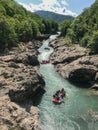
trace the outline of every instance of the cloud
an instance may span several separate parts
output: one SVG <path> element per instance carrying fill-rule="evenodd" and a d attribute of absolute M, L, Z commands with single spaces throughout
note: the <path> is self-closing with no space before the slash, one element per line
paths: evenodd
<path fill-rule="evenodd" d="M 42 0 L 42 4 L 47 5 L 54 5 L 59 2 L 56 0 Z"/>
<path fill-rule="evenodd" d="M 49 11 L 54 12 L 60 14 L 67 15 L 76 16 L 77 14 L 73 12 L 72 11 L 67 9 L 66 7 L 68 6 L 68 2 L 67 4 L 66 0 L 42 0 L 42 1 L 39 5 L 30 3 L 31 4 L 20 3 L 23 7 L 32 12 L 34 12 L 40 10 Z"/>
<path fill-rule="evenodd" d="M 61 0 L 61 4 L 66 5 L 64 6 L 68 6 L 68 2 L 67 4 L 66 0 Z"/>
<path fill-rule="evenodd" d="M 42 0 L 42 3 L 39 5 L 44 5 L 45 7 L 49 6 L 54 7 L 52 6 L 56 6 L 60 7 L 61 6 L 58 0 Z"/>

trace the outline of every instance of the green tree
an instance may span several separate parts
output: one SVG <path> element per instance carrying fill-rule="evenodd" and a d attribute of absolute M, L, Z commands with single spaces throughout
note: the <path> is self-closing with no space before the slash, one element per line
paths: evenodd
<path fill-rule="evenodd" d="M 33 34 L 33 38 L 35 38 L 40 35 L 40 31 L 39 30 L 38 25 L 33 19 L 32 21 L 32 28 Z"/>
<path fill-rule="evenodd" d="M 64 20 L 60 25 L 61 35 L 64 36 L 66 35 L 67 31 L 67 30 L 70 26 L 71 22 L 71 20 Z"/>
<path fill-rule="evenodd" d="M 30 22 L 29 24 L 29 21 L 25 19 L 21 21 L 21 22 L 17 20 L 16 19 L 16 24 L 15 29 L 18 36 L 18 40 L 21 41 L 27 41 L 31 39 L 33 34 L 32 30 L 32 26 Z"/>
<path fill-rule="evenodd" d="M 87 47 L 89 43 L 90 39 L 90 36 L 88 34 L 84 34 L 86 35 L 80 40 L 80 45 L 84 47 Z"/>
<path fill-rule="evenodd" d="M 94 31 L 89 43 L 88 46 L 90 50 L 90 54 L 94 54 L 98 53 L 98 31 Z"/>
<path fill-rule="evenodd" d="M 56 21 L 52 20 L 51 21 L 51 32 L 54 33 L 58 31 L 58 23 Z"/>
<path fill-rule="evenodd" d="M 0 20 L 0 40 L 1 48 L 3 49 L 5 47 L 9 48 L 14 45 L 17 41 L 17 34 L 15 32 L 14 20 L 10 18 L 11 19 L 4 17 L 3 16 Z"/>
<path fill-rule="evenodd" d="M 46 19 L 42 19 L 44 20 L 42 21 L 45 27 L 45 32 L 43 33 L 47 33 L 47 34 L 51 32 L 51 22 L 50 24 L 49 20 Z"/>
<path fill-rule="evenodd" d="M 0 6 L 0 14 L 5 15 L 6 15 L 6 11 L 4 7 L 1 5 Z"/>

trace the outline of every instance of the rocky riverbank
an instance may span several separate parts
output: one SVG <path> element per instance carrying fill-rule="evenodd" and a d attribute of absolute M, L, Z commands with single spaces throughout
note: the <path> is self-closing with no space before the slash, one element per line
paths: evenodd
<path fill-rule="evenodd" d="M 93 55 L 88 56 L 87 54 L 87 50 L 85 48 L 81 47 L 78 45 L 69 45 L 65 39 L 61 38 L 60 38 L 55 41 L 51 42 L 50 45 L 51 46 L 54 48 L 54 51 L 52 55 L 51 56 L 51 61 L 55 66 L 56 71 L 60 73 L 60 75 L 64 77 L 64 78 L 69 80 L 69 81 L 82 87 L 89 87 L 93 88 L 98 89 L 98 55 Z"/>
<path fill-rule="evenodd" d="M 44 89 L 45 83 L 42 76 L 40 75 L 38 66 L 39 64 L 37 57 L 38 54 L 37 49 L 41 46 L 41 42 L 37 41 L 33 41 L 26 44 L 22 43 L 17 46 L 19 47 L 15 47 L 10 51 L 6 54 L 0 55 L 0 129 L 3 130 L 40 130 L 39 123 L 39 112 L 38 108 L 33 106 L 33 102 L 36 96 L 36 94 L 40 93 L 41 91 L 44 92 Z"/>

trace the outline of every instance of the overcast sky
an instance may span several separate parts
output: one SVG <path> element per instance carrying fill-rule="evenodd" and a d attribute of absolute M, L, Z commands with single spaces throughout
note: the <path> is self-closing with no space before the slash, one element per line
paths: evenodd
<path fill-rule="evenodd" d="M 22 4 L 28 9 L 32 11 L 33 8 L 40 8 L 38 7 L 44 5 L 47 10 L 48 8 L 47 4 L 48 5 L 52 7 L 56 7 L 54 8 L 60 10 L 60 9 L 65 7 L 67 11 L 68 9 L 69 12 L 76 13 L 78 15 L 82 12 L 84 8 L 87 8 L 96 1 L 94 0 L 14 0 Z M 31 10 L 31 6 L 32 4 L 32 8 Z M 55 5 L 57 6 L 54 6 Z"/>

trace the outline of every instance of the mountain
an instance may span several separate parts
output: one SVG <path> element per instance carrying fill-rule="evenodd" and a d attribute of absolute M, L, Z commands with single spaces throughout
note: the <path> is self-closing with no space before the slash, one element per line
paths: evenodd
<path fill-rule="evenodd" d="M 93 3 L 95 4 L 90 5 L 92 6 L 88 8 L 83 11 L 83 13 L 73 20 L 72 24 L 71 25 L 69 30 L 68 28 L 68 34 L 70 37 L 73 43 L 78 43 L 82 46 L 87 47 L 89 49 L 89 53 L 91 54 L 98 53 L 98 0 L 97 0 Z"/>
<path fill-rule="evenodd" d="M 68 20 L 74 19 L 74 17 L 69 15 L 65 15 L 54 13 L 55 12 L 45 11 L 42 10 L 40 11 L 33 12 L 39 15 L 41 17 L 49 19 L 52 19 L 58 22 L 62 22 L 62 21 L 67 19 Z"/>

